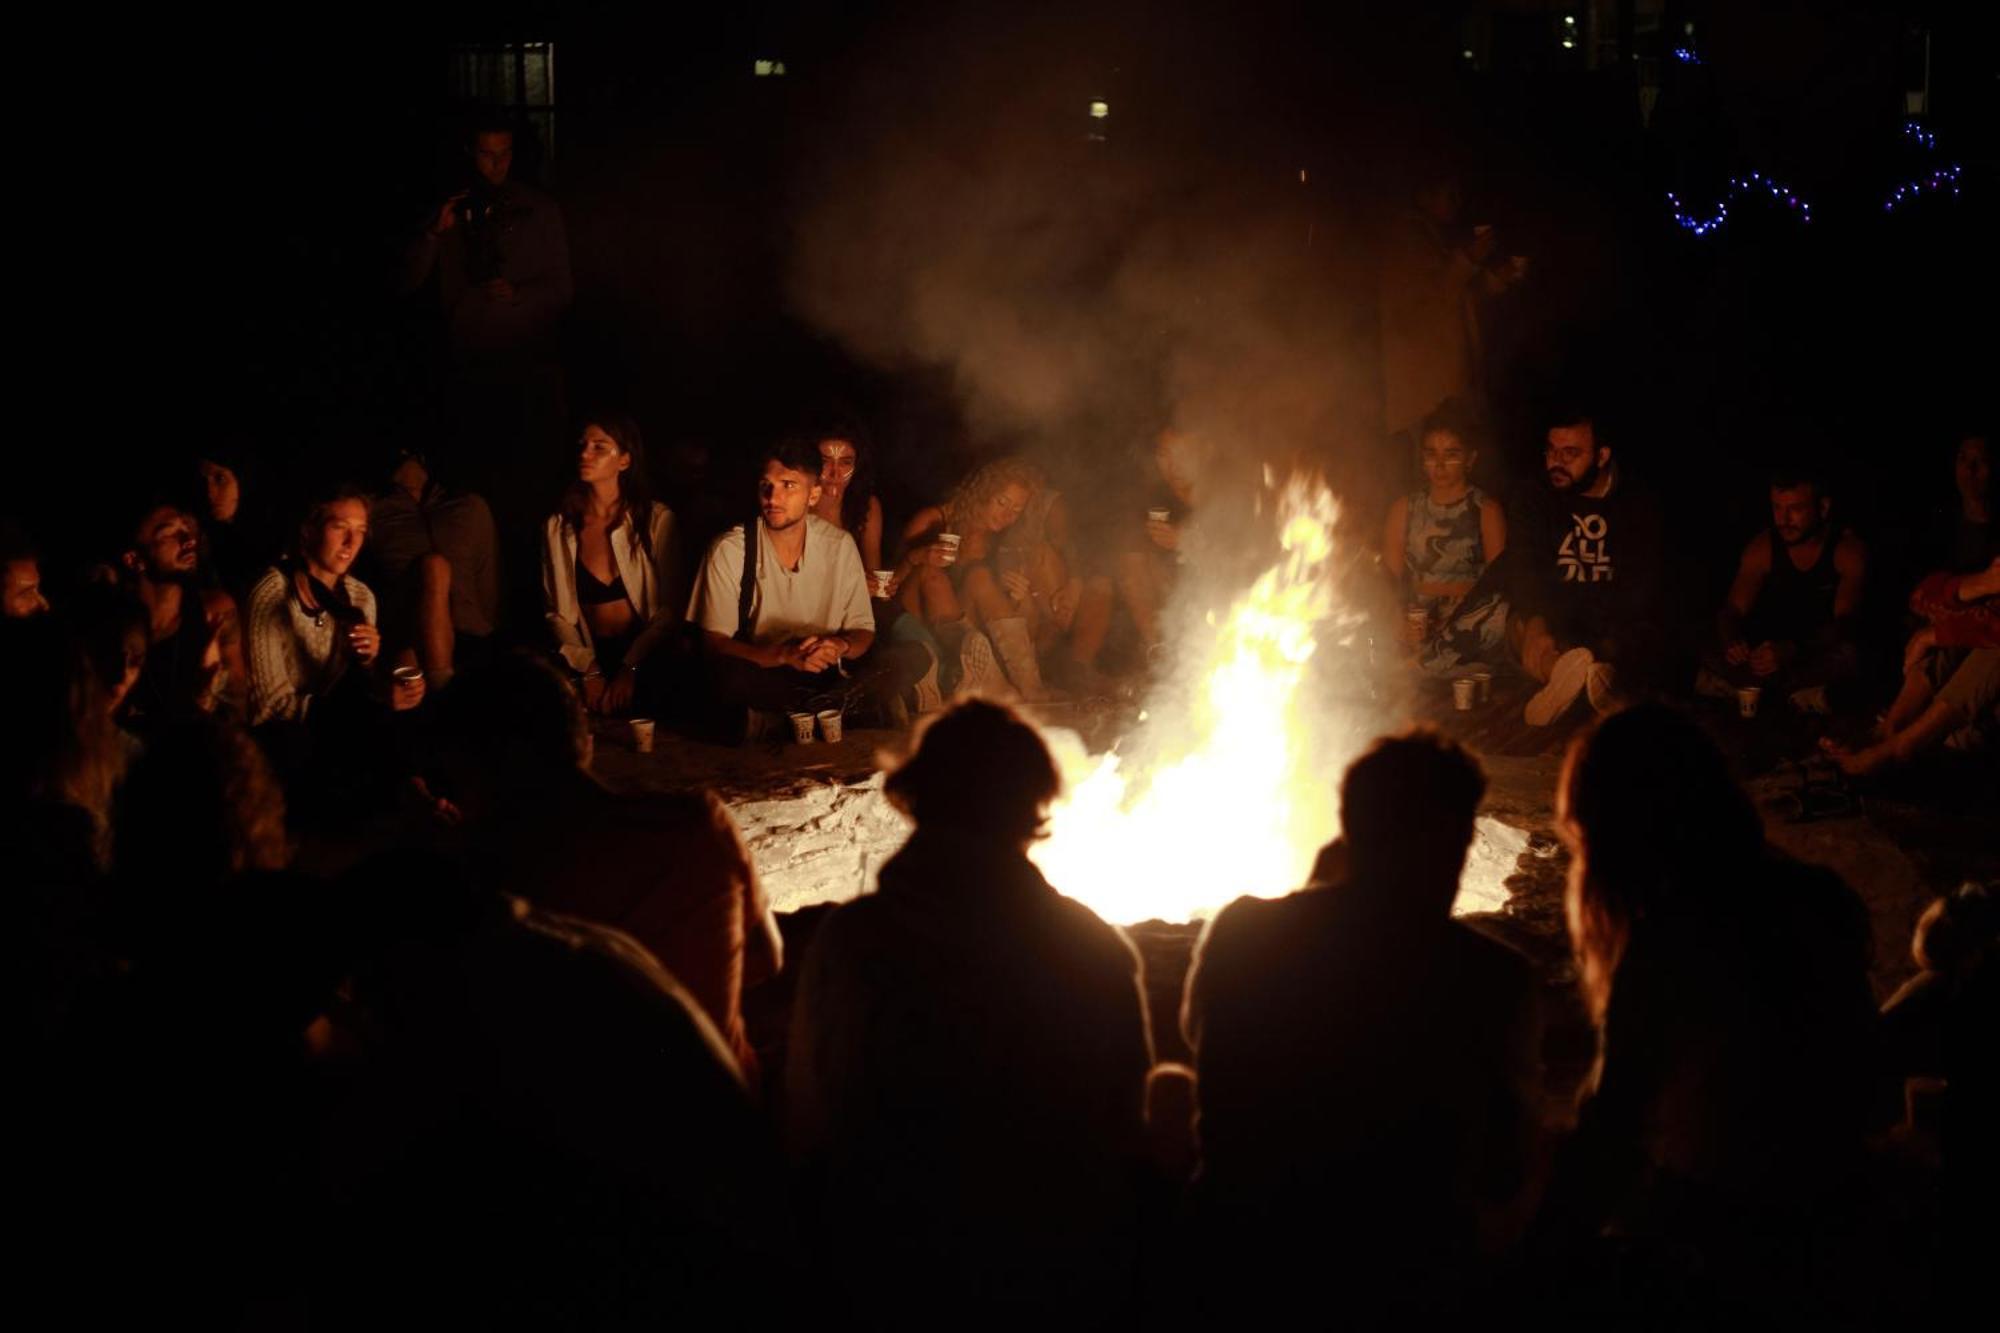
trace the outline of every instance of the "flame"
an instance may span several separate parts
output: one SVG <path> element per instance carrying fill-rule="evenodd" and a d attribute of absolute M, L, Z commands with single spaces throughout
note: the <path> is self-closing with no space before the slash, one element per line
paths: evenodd
<path fill-rule="evenodd" d="M 1130 747 L 1154 758 L 1140 767 L 1117 749 L 1092 757 L 1074 733 L 1051 731 L 1050 742 L 1065 775 L 1066 794 L 1052 810 L 1048 836 L 1031 854 L 1051 884 L 1112 922 L 1200 920 L 1240 895 L 1280 896 L 1301 884 L 1316 851 L 1338 831 L 1337 777 L 1368 734 L 1351 720 L 1320 717 L 1301 691 L 1322 634 L 1342 630 L 1359 620 L 1337 594 L 1336 501 L 1322 479 L 1295 474 L 1276 496 L 1278 558 L 1222 616 L 1210 615 L 1196 641 L 1182 646 L 1197 683 L 1180 705 L 1165 709 L 1152 700 Z"/>

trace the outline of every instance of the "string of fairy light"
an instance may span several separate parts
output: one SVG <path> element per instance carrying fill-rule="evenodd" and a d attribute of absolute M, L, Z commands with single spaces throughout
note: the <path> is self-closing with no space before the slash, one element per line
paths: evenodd
<path fill-rule="evenodd" d="M 1731 206 L 1743 197 L 1764 197 L 1782 206 L 1783 211 L 1804 225 L 1813 222 L 1812 204 L 1793 188 L 1776 179 L 1755 171 L 1731 178 L 1710 213 L 1691 211 L 1674 190 L 1665 192 L 1674 226 L 1698 238 L 1717 234 L 1729 221 Z M 1962 166 L 1952 162 L 1894 186 L 1883 203 L 1882 212 L 1892 213 L 1913 200 L 1928 195 L 1943 193 L 1956 197 L 1960 192 Z M 1904 123 L 1904 138 L 1925 153 L 1936 152 L 1936 135 L 1913 119 Z M 1675 51 L 1675 56 L 1689 63 L 1700 63 L 1692 51 Z"/>

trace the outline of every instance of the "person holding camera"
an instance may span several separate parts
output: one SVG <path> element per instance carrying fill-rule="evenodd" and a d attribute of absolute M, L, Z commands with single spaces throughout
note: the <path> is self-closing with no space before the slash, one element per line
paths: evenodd
<path fill-rule="evenodd" d="M 466 146 L 473 173 L 470 182 L 441 201 L 406 253 L 405 287 L 412 292 L 436 273 L 451 359 L 458 363 L 493 361 L 530 353 L 545 342 L 574 297 L 566 232 L 560 207 L 547 194 L 512 177 L 515 133 L 509 124 L 495 118 L 477 125 Z"/>

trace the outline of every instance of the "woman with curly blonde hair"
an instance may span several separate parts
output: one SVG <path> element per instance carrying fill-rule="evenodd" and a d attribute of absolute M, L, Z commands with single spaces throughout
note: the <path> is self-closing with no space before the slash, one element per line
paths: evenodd
<path fill-rule="evenodd" d="M 963 479 L 942 504 L 919 509 L 904 529 L 904 552 L 891 580 L 892 594 L 938 638 L 941 660 L 962 664 L 961 690 L 1007 692 L 1010 685 L 1031 701 L 1044 697 L 1034 640 L 1053 593 L 1032 575 L 1045 562 L 1002 554 L 1000 536 L 1015 525 L 1047 482 L 1038 467 L 1011 455 L 985 464 Z"/>

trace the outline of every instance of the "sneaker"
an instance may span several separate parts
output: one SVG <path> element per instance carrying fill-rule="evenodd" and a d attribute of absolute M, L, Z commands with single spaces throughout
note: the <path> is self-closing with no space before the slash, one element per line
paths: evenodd
<path fill-rule="evenodd" d="M 1012 698 L 1014 693 L 986 635 L 978 631 L 968 631 L 962 641 L 960 651 L 962 673 L 953 696 L 980 695 L 996 698 Z"/>
<path fill-rule="evenodd" d="M 939 679 L 939 664 L 934 656 L 926 672 L 912 687 L 916 711 L 919 715 L 937 711 L 942 707 L 942 692 Z"/>
<path fill-rule="evenodd" d="M 1565 713 L 1585 690 L 1590 669 L 1596 663 L 1589 648 L 1578 647 L 1567 651 L 1558 658 L 1544 687 L 1526 703 L 1523 716 L 1528 725 L 1539 727 L 1546 726 Z"/>
<path fill-rule="evenodd" d="M 1622 703 L 1615 691 L 1615 668 L 1611 663 L 1592 661 L 1586 672 L 1586 693 L 1592 709 L 1601 716 L 1616 710 Z"/>

